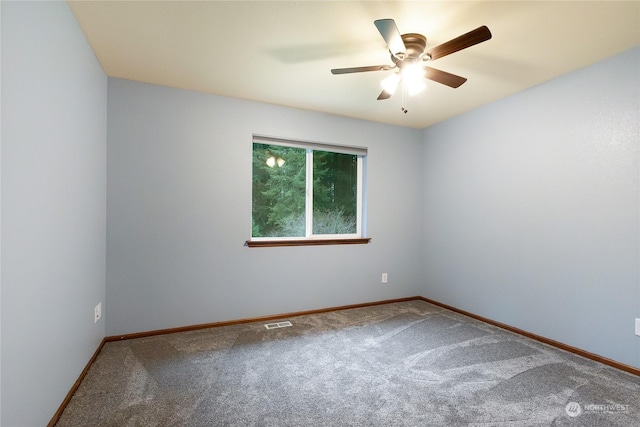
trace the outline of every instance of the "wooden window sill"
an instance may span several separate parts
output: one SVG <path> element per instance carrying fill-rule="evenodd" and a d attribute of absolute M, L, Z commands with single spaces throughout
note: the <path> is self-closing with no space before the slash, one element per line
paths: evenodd
<path fill-rule="evenodd" d="M 330 245 L 359 244 L 369 244 L 372 238 L 339 238 L 337 239 L 310 239 L 288 240 L 263 240 L 255 241 L 247 240 L 245 244 L 249 247 L 272 247 L 295 246 L 307 246 Z"/>

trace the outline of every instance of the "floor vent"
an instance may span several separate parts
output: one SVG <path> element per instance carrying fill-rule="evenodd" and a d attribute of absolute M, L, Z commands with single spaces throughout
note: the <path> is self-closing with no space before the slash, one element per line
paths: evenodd
<path fill-rule="evenodd" d="M 282 321 L 284 322 L 280 322 L 265 324 L 266 329 L 274 329 L 287 327 L 291 327 L 292 325 L 290 321 Z"/>

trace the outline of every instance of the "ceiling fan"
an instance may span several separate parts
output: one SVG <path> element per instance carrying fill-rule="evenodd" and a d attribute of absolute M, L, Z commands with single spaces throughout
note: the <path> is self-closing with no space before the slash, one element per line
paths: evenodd
<path fill-rule="evenodd" d="M 429 79 L 453 88 L 461 86 L 468 79 L 424 65 L 429 62 L 491 39 L 492 35 L 489 29 L 485 25 L 426 51 L 426 37 L 420 34 L 412 33 L 401 35 L 393 19 L 381 19 L 373 22 L 387 44 L 393 65 L 381 65 L 334 69 L 330 72 L 335 75 L 373 71 L 380 71 L 397 70 L 381 82 L 383 89 L 377 99 L 381 100 L 391 98 L 402 80 L 408 87 L 409 96 L 424 89 L 424 78 Z"/>

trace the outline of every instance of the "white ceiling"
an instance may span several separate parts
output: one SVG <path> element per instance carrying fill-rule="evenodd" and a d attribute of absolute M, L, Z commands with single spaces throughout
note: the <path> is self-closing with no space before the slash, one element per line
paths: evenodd
<path fill-rule="evenodd" d="M 230 1 L 68 1 L 70 6 L 107 75 L 127 79 L 416 128 L 423 128 L 624 51 L 640 44 L 640 2 L 506 1 Z M 383 18 L 393 18 L 401 33 L 420 33 L 427 37 L 427 49 L 486 24 L 493 34 L 493 39 L 432 62 L 431 66 L 469 79 L 457 90 L 429 80 L 425 91 L 402 102 L 401 94 L 384 101 L 375 100 L 381 90 L 379 83 L 390 71 L 332 75 L 329 69 L 391 63 L 385 43 L 372 21 Z M 400 107 L 405 106 L 409 112 L 403 115 Z"/>

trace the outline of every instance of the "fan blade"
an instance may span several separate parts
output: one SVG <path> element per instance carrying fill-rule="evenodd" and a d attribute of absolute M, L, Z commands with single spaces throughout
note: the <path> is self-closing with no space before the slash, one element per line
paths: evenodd
<path fill-rule="evenodd" d="M 465 34 L 444 43 L 431 49 L 431 50 L 426 53 L 434 60 L 467 48 L 485 41 L 491 39 L 492 35 L 490 31 L 486 26 L 482 26 Z"/>
<path fill-rule="evenodd" d="M 406 52 L 406 48 L 398 29 L 393 19 L 382 19 L 374 21 L 374 23 L 386 43 L 391 54 L 396 57 L 404 56 Z"/>
<path fill-rule="evenodd" d="M 429 67 L 425 67 L 425 78 L 429 79 L 448 86 L 453 88 L 457 88 L 467 81 L 467 79 L 453 74 Z"/>
<path fill-rule="evenodd" d="M 335 75 L 341 74 L 356 73 L 360 72 L 377 71 L 382 71 L 389 70 L 395 68 L 395 66 L 385 65 L 378 65 L 374 66 L 355 67 L 349 68 L 331 69 L 331 73 Z"/>
<path fill-rule="evenodd" d="M 383 90 L 377 98 L 377 100 L 381 100 L 388 99 L 393 95 L 385 90 Z"/>

